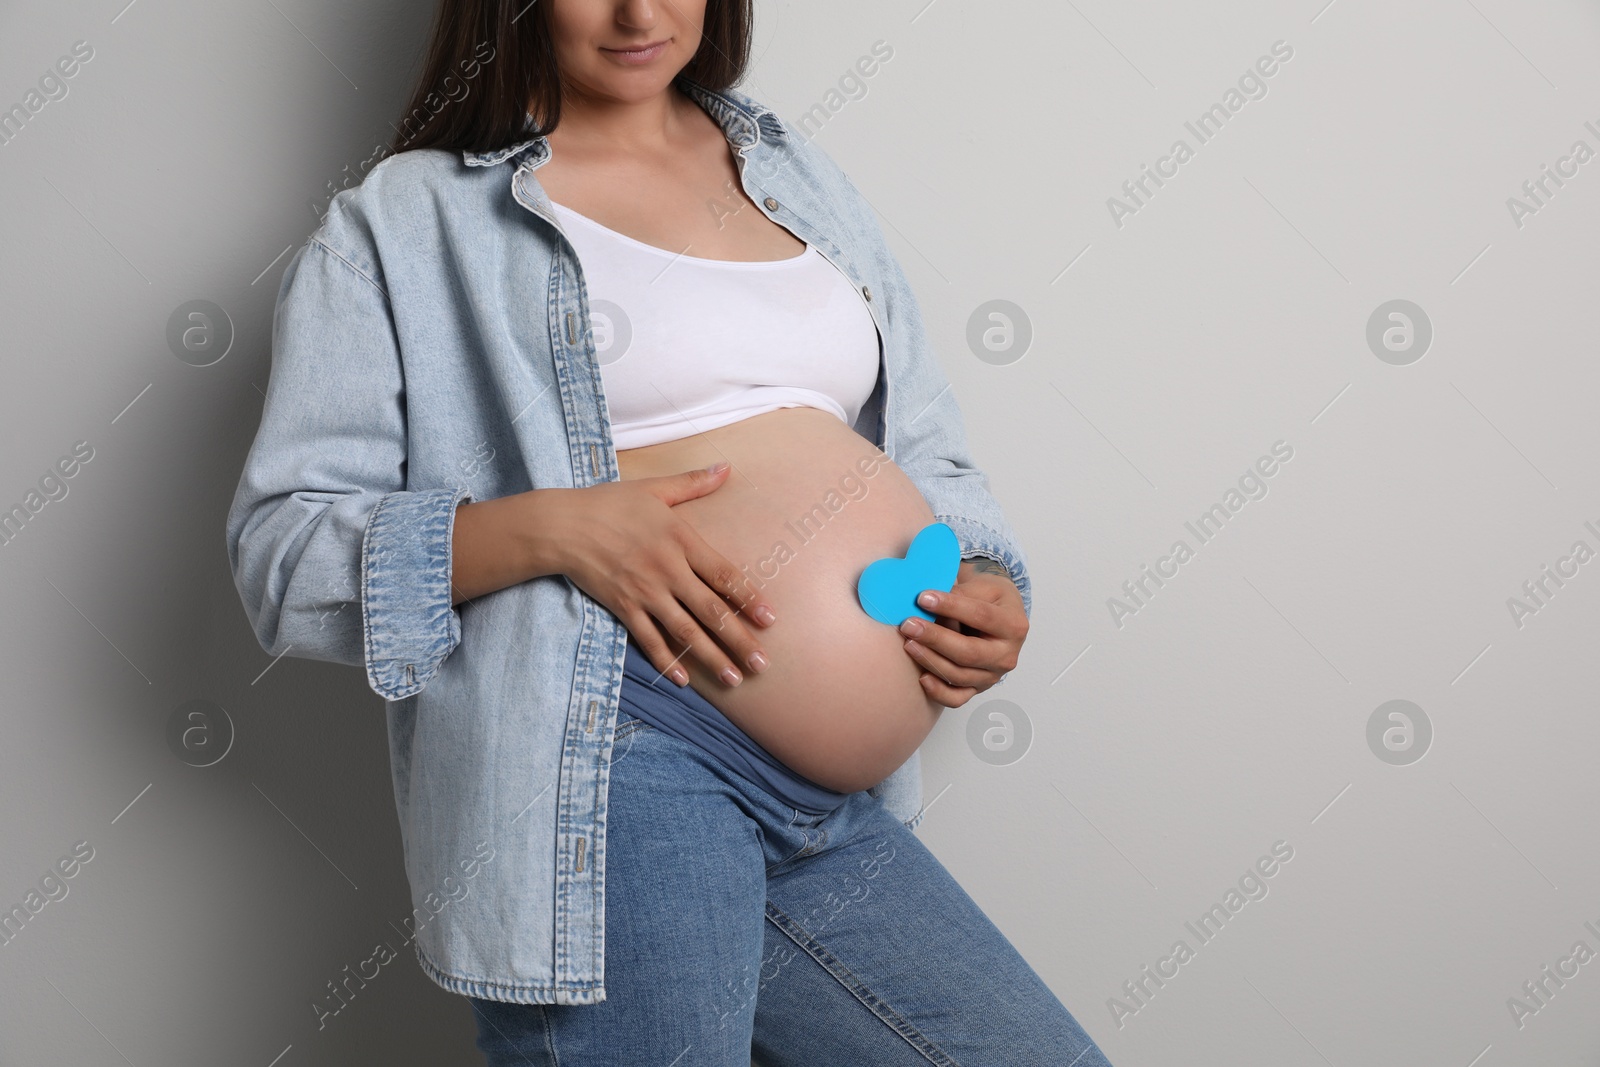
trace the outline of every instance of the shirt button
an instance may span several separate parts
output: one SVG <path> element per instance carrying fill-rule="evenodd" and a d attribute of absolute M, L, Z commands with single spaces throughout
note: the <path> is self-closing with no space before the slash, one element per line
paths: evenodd
<path fill-rule="evenodd" d="M 866 300 L 870 302 L 872 298 L 870 287 L 864 285 L 862 288 L 862 292 Z"/>
<path fill-rule="evenodd" d="M 764 200 L 765 207 L 770 211 L 777 211 L 781 204 L 773 198 L 769 197 Z"/>

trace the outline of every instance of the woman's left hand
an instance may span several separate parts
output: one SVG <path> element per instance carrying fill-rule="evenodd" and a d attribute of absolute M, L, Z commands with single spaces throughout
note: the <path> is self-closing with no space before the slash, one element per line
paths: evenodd
<path fill-rule="evenodd" d="M 928 589 L 919 595 L 919 606 L 936 616 L 934 625 L 913 616 L 900 625 L 907 652 L 925 670 L 919 679 L 929 698 L 946 707 L 957 707 L 999 682 L 1004 674 L 1015 668 L 1029 625 L 1020 594 L 1002 566 L 989 558 L 961 562 L 956 582 L 948 593 Z"/>

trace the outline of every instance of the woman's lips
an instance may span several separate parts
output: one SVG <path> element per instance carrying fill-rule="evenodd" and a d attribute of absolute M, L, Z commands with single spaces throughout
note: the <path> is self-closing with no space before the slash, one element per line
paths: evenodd
<path fill-rule="evenodd" d="M 642 64 L 650 62 L 662 54 L 669 42 L 662 41 L 652 45 L 626 49 L 602 48 L 602 50 L 624 64 Z"/>

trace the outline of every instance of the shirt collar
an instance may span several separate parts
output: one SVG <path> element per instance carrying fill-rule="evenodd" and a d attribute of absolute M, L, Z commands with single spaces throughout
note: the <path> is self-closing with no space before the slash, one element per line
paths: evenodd
<path fill-rule="evenodd" d="M 680 77 L 675 83 L 701 105 L 720 125 L 730 143 L 736 148 L 753 147 L 765 137 L 778 144 L 788 141 L 788 133 L 777 114 L 736 89 L 710 90 Z M 533 147 L 539 156 L 548 155 L 549 147 L 544 135 L 535 135 L 495 149 L 478 152 L 462 150 L 463 162 L 469 166 L 496 165 Z M 529 115 L 524 128 L 530 133 L 534 126 L 533 117 Z"/>

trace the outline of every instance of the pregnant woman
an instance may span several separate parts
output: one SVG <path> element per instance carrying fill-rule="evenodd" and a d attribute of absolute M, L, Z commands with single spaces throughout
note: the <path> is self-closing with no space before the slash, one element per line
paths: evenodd
<path fill-rule="evenodd" d="M 828 157 L 772 112 L 733 88 L 749 55 L 750 0 L 442 0 L 422 81 L 390 157 L 346 193 L 287 268 L 279 293 L 268 401 L 227 525 L 233 573 L 263 649 L 365 666 L 371 687 L 386 698 L 398 813 L 415 910 L 406 932 L 428 976 L 470 1000 L 488 1064 L 579 1065 L 1104 1065 L 1105 1057 L 1010 943 L 911 831 L 920 819 L 917 749 L 946 707 L 959 707 L 1015 666 L 1031 605 L 1022 555 L 968 452 L 959 413 L 926 340 L 916 302 L 865 201 Z M 886 626 L 860 607 L 856 579 L 937 520 L 955 532 L 963 557 L 954 587 L 924 604 L 933 619 Z"/>

